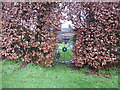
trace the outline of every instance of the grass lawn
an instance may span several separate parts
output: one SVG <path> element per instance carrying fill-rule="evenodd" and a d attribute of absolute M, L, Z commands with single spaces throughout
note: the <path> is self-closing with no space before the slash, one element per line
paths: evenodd
<path fill-rule="evenodd" d="M 82 72 L 86 72 L 90 70 L 86 68 L 83 68 L 79 70 L 74 70 L 63 65 L 57 65 L 54 67 L 47 67 L 43 68 L 38 65 L 33 64 L 31 63 L 27 65 L 28 66 L 22 68 L 18 70 L 22 63 L 21 62 L 17 63 L 14 62 L 16 61 L 0 61 L 0 67 L 2 64 L 2 69 L 0 69 L 0 77 L 2 77 L 2 83 L 0 81 L 0 84 L 2 84 L 0 87 L 5 88 L 118 88 L 118 76 L 114 70 L 107 71 L 103 70 L 100 71 L 101 74 L 102 72 L 102 76 L 91 75 L 86 75 Z M 109 79 L 107 79 L 104 77 L 103 76 L 105 73 L 109 73 L 111 76 L 111 78 Z"/>

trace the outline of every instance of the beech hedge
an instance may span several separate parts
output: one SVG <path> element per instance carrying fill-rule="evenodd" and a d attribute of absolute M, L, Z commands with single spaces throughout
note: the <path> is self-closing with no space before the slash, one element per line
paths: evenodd
<path fill-rule="evenodd" d="M 55 53 L 55 49 L 58 47 L 56 42 L 57 38 L 57 32 L 60 27 L 61 23 L 60 20 L 71 20 L 74 25 L 74 29 L 76 37 L 76 43 L 74 46 L 74 57 L 72 61 L 74 61 L 75 65 L 79 67 L 83 67 L 86 63 L 87 64 L 95 68 L 101 69 L 103 67 L 108 63 L 112 63 L 120 61 L 119 60 L 115 54 L 111 52 L 114 51 L 117 46 L 120 46 L 119 37 L 120 37 L 119 22 L 119 2 L 101 2 L 103 3 L 97 2 L 56 2 L 58 3 L 52 2 L 11 2 L 13 3 L 8 2 L 4 2 L 3 4 L 2 2 L 2 19 L 1 17 L 2 22 L 1 37 L 2 35 L 1 46 L 1 51 L 3 59 L 7 59 L 12 60 L 19 58 L 23 61 L 25 62 L 29 62 L 42 63 L 42 66 L 51 66 L 51 62 L 52 64 L 54 59 Z"/>

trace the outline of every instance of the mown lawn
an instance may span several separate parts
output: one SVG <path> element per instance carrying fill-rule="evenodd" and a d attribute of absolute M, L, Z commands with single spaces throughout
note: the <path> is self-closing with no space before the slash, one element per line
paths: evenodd
<path fill-rule="evenodd" d="M 2 69 L 0 69 L 0 73 L 1 73 L 0 77 L 2 77 L 2 84 L 1 82 L 2 86 L 0 86 L 0 87 L 5 88 L 118 88 L 118 76 L 114 70 L 107 71 L 103 70 L 100 71 L 101 74 L 102 72 L 102 76 L 92 75 L 86 75 L 82 72 L 86 72 L 90 70 L 86 68 L 83 68 L 79 70 L 75 70 L 67 67 L 68 66 L 61 65 L 57 65 L 54 67 L 47 67 L 43 68 L 38 65 L 33 64 L 31 63 L 26 66 L 27 67 L 22 67 L 21 69 L 17 69 L 22 65 L 22 62 L 15 63 L 15 61 L 0 61 L 0 65 L 2 65 Z M 105 73 L 109 73 L 111 75 L 110 79 L 105 79 L 107 78 L 103 77 Z"/>

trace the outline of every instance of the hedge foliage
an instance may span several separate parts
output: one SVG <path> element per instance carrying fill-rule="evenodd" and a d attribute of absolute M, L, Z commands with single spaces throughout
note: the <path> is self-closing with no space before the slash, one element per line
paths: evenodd
<path fill-rule="evenodd" d="M 104 66 L 108 63 L 112 63 L 118 61 L 116 55 L 115 55 L 111 52 L 114 51 L 116 47 L 120 45 L 119 39 L 120 35 L 119 26 L 119 2 L 101 2 L 103 3 L 95 2 L 61 2 L 57 3 L 53 2 L 52 3 L 44 2 L 38 3 L 40 2 L 15 2 L 13 3 L 2 3 L 2 34 L 1 32 L 2 37 L 1 44 L 2 48 L 1 53 L 2 51 L 2 56 L 7 59 L 12 60 L 19 58 L 21 58 L 21 60 L 25 62 L 29 62 L 42 63 L 42 66 L 50 66 L 54 59 L 55 54 L 54 52 L 57 47 L 56 41 L 57 37 L 57 31 L 56 27 L 59 27 L 61 24 L 60 20 L 71 20 L 74 25 L 75 32 L 76 36 L 76 43 L 74 47 L 74 55 L 73 62 L 74 60 L 76 66 L 82 67 L 86 64 L 87 64 L 95 68 L 99 68 L 99 69 Z"/>
<path fill-rule="evenodd" d="M 3 57 L 9 60 L 14 60 L 18 58 L 25 62 L 29 62 L 42 63 L 42 66 L 51 66 L 52 61 L 53 62 L 55 54 L 54 51 L 55 50 L 57 46 L 56 41 L 57 33 L 56 35 L 56 30 L 51 27 L 49 22 L 48 17 L 50 10 L 51 12 L 50 7 L 52 7 L 52 2 L 51 4 L 46 2 L 42 3 L 36 2 L 29 3 L 31 2 L 27 2 L 21 3 L 23 2 L 16 2 L 12 3 L 6 2 L 8 3 L 2 3 L 2 43 L 2 51 L 1 49 L 2 55 Z"/>
<path fill-rule="evenodd" d="M 82 26 L 77 29 L 76 30 L 76 36 L 77 34 L 76 44 L 74 48 L 75 56 L 73 60 L 74 61 L 76 66 L 80 66 L 81 67 L 87 64 L 92 67 L 100 69 L 109 63 L 113 63 L 118 62 L 118 59 L 114 53 L 111 52 L 115 51 L 115 48 L 120 45 L 119 39 L 120 35 L 119 26 L 119 14 L 118 16 L 119 10 L 119 3 L 114 2 L 116 3 L 109 2 L 111 3 L 85 3 L 81 5 L 81 6 L 83 13 L 83 15 L 87 18 L 82 18 L 82 14 L 79 14 L 79 17 L 77 23 L 80 23 L 81 25 Z"/>
<path fill-rule="evenodd" d="M 57 8 L 53 10 L 55 11 L 54 16 L 52 12 L 51 15 L 52 16 L 59 21 L 60 19 L 65 20 L 72 21 L 73 25 L 74 23 L 74 27 L 76 38 L 76 43 L 74 47 L 74 56 L 73 60 L 76 66 L 81 67 L 82 67 L 87 64 L 92 67 L 100 69 L 109 63 L 115 63 L 119 61 L 119 58 L 117 58 L 116 54 L 115 54 L 111 52 L 115 51 L 115 48 L 120 46 L 119 37 L 120 37 L 119 24 L 119 2 L 101 2 L 103 3 L 97 2 L 60 2 L 62 3 L 57 3 Z M 55 23 L 53 23 L 57 25 L 59 24 Z M 54 22 L 57 20 L 53 21 Z"/>

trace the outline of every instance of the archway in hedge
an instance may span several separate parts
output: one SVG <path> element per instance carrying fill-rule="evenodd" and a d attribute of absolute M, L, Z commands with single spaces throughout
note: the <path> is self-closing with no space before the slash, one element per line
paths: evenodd
<path fill-rule="evenodd" d="M 54 52 L 57 47 L 56 41 L 57 39 L 57 30 L 60 30 L 62 22 L 59 20 L 64 20 L 71 21 L 74 26 L 75 33 L 76 37 L 76 43 L 74 47 L 74 57 L 72 61 L 74 62 L 76 66 L 81 67 L 87 64 L 91 66 L 96 68 L 100 68 L 109 63 L 117 61 L 115 55 L 110 52 L 113 51 L 117 45 L 120 45 L 119 38 L 120 34 L 119 36 L 118 22 L 119 18 L 118 11 L 119 13 L 118 5 L 120 3 L 114 2 L 107 3 L 85 2 L 64 2 L 60 3 L 50 2 L 51 3 L 45 2 L 40 2 L 42 3 L 36 2 L 27 2 L 23 3 L 21 2 L 11 3 L 7 2 L 9 3 L 2 3 L 2 23 L 3 21 L 2 30 L 2 49 L 1 51 L 3 56 L 8 59 L 12 60 L 14 59 L 21 58 L 21 60 L 25 62 L 29 62 L 42 63 L 42 66 L 50 66 L 53 62 L 55 54 L 55 52 Z"/>

